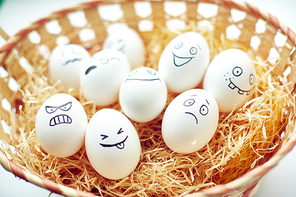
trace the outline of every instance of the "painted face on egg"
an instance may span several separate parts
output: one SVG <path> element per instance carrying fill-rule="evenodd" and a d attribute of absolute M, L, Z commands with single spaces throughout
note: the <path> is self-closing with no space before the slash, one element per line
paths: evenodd
<path fill-rule="evenodd" d="M 72 124 L 72 118 L 68 115 L 64 113 L 60 113 L 63 112 L 68 112 L 72 107 L 72 101 L 68 101 L 70 102 L 66 102 L 66 103 L 59 106 L 46 106 L 45 109 L 46 113 L 49 114 L 56 115 L 52 117 L 49 122 L 49 126 L 53 127 L 58 125 L 61 124 Z"/>
<path fill-rule="evenodd" d="M 63 85 L 69 88 L 70 87 L 77 89 L 79 89 L 80 85 L 79 86 L 80 75 L 81 71 L 85 65 L 89 62 L 91 57 L 87 50 L 82 47 L 82 46 L 74 44 L 69 44 L 67 45 L 60 45 L 58 46 L 52 51 L 49 62 L 49 70 L 51 78 L 55 81 L 60 80 Z"/>
<path fill-rule="evenodd" d="M 158 66 L 158 70 L 160 74 L 164 79 L 168 88 L 173 92 L 180 93 L 185 91 L 196 87 L 201 81 L 203 77 L 207 67 L 210 59 L 210 55 L 209 48 L 207 42 L 203 36 L 195 32 L 187 32 L 177 36 L 166 46 L 161 55 Z"/>
<path fill-rule="evenodd" d="M 219 112 L 218 106 L 213 96 L 208 92 L 204 90 L 200 89 L 193 89 L 184 92 L 177 96 L 169 105 L 166 110 L 164 114 L 162 125 L 162 135 L 165 142 L 170 149 L 176 152 L 181 153 L 189 153 L 194 152 L 205 146 L 207 142 L 211 139 L 217 127 L 218 122 Z"/>
<path fill-rule="evenodd" d="M 146 82 L 153 81 L 157 81 L 161 82 L 161 80 L 158 75 L 158 74 L 155 70 L 148 68 L 147 68 L 141 67 L 143 68 L 139 68 L 131 72 L 126 79 L 124 83 L 126 83 L 132 81 L 141 81 Z"/>
<path fill-rule="evenodd" d="M 208 68 L 204 77 L 203 85 L 203 89 L 209 91 L 215 98 L 219 106 L 220 112 L 228 113 L 241 107 L 246 101 L 250 95 L 253 88 L 255 84 L 256 74 L 256 70 L 251 58 L 244 51 L 237 49 L 229 49 L 220 53 L 213 59 Z"/>
<path fill-rule="evenodd" d="M 122 127 L 115 133 L 118 134 L 114 136 L 110 136 L 106 134 L 100 134 L 101 138 L 102 137 L 101 141 L 103 142 L 99 143 L 102 147 L 109 148 L 115 147 L 119 149 L 124 149 L 126 140 L 128 139 L 128 135 L 121 135 L 119 135 L 123 133 L 125 134 L 123 129 Z M 112 137 L 116 139 L 118 141 L 116 142 L 112 142 Z M 122 141 L 121 139 L 118 140 L 119 137 L 121 137 L 123 136 L 123 137 Z"/>
<path fill-rule="evenodd" d="M 252 89 L 255 79 L 254 74 L 252 73 L 248 74 L 250 73 L 245 74 L 243 68 L 239 66 L 235 66 L 232 70 L 231 72 L 227 72 L 224 76 L 226 81 L 229 82 L 228 87 L 234 91 L 237 91 L 238 94 L 248 96 L 250 93 Z M 243 89 L 238 85 L 242 84 L 241 80 L 244 80 L 243 84 L 247 84 L 247 85 L 241 85 L 248 89 Z M 248 84 L 246 82 L 250 83 L 249 84 L 249 88 L 248 86 L 247 88 Z"/>

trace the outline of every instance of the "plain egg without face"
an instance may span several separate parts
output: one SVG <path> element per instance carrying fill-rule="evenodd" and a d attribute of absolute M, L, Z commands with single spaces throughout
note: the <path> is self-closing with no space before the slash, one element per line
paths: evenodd
<path fill-rule="evenodd" d="M 208 91 L 212 93 L 216 100 L 219 106 L 219 110 L 226 113 L 231 112 L 234 108 L 237 109 L 242 106 L 249 96 L 255 84 L 256 75 L 256 71 L 251 59 L 248 54 L 238 49 L 229 49 L 222 52 L 215 57 L 210 64 L 204 78 L 203 84 L 203 88 Z"/>
<path fill-rule="evenodd" d="M 119 30 L 119 28 L 115 31 L 110 32 L 105 40 L 103 45 L 103 49 L 115 49 L 124 54 L 128 59 L 132 70 L 141 66 L 143 66 L 145 59 L 145 47 L 143 42 L 140 36 L 135 30 L 128 27 L 121 27 Z"/>
<path fill-rule="evenodd" d="M 91 58 L 91 57 L 87 50 L 81 46 L 79 45 L 73 44 L 69 44 L 67 45 L 58 45 L 52 52 L 50 56 L 49 63 L 49 72 L 51 77 L 54 81 L 61 80 L 61 84 L 68 88 L 73 88 L 77 90 L 80 88 L 80 79 L 81 71 L 89 62 Z"/>
<path fill-rule="evenodd" d="M 38 112 L 36 118 L 36 122 L 35 122 L 37 138 L 40 144 L 45 151 L 52 154 L 53 156 L 62 157 L 66 157 L 72 155 L 78 151 L 82 146 L 84 141 L 84 137 L 87 125 L 87 116 L 81 104 L 73 96 L 63 93 L 59 93 L 49 98 L 43 103 Z"/>
<path fill-rule="evenodd" d="M 152 120 L 158 116 L 161 113 L 165 106 L 167 98 L 167 90 L 165 82 L 161 77 L 157 71 L 151 68 L 141 67 L 131 72 L 123 81 L 120 88 L 119 97 L 120 104 L 123 111 L 127 116 L 135 121 L 140 122 L 147 122 Z"/>
<path fill-rule="evenodd" d="M 91 164 L 98 173 L 105 177 L 109 179 L 119 179 L 123 178 L 127 176 L 134 170 L 138 163 L 140 158 L 141 151 L 141 147 L 139 138 L 136 130 L 131 122 L 121 113 L 115 110 L 106 108 L 101 110 L 94 114 L 89 123 L 87 128 L 85 140 L 86 152 L 89 160 Z"/>
<path fill-rule="evenodd" d="M 217 103 L 212 95 L 208 92 L 204 90 L 200 89 L 192 89 L 182 93 L 175 98 L 169 105 L 165 111 L 162 123 L 162 135 L 165 142 L 168 147 L 172 150 L 179 153 L 191 153 L 196 151 L 200 149 L 206 145 L 210 140 L 214 134 L 216 130 L 218 123 L 219 115 L 219 111 Z"/>
<path fill-rule="evenodd" d="M 126 57 L 121 53 L 113 49 L 104 50 L 97 53 L 93 56 L 92 60 L 84 70 L 81 74 L 81 81 L 80 81 L 82 93 L 87 100 L 94 100 L 97 106 L 104 106 L 112 104 L 118 100 L 118 94 L 120 86 L 122 82 L 125 77 L 130 71 L 130 65 Z"/>
<path fill-rule="evenodd" d="M 195 32 L 188 32 L 179 35 L 175 38 L 167 45 L 162 54 L 160 58 L 158 68 L 160 75 L 164 78 L 169 89 L 174 92 L 179 93 L 195 87 L 200 83 L 203 77 L 209 62 L 210 55 L 209 48 L 207 42 L 203 36 Z"/>

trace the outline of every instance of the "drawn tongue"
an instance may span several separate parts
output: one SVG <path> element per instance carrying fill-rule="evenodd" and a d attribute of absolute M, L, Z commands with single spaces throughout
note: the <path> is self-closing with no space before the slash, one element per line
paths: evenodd
<path fill-rule="evenodd" d="M 118 144 L 115 146 L 119 149 L 123 149 L 125 145 L 124 146 L 124 142 Z"/>

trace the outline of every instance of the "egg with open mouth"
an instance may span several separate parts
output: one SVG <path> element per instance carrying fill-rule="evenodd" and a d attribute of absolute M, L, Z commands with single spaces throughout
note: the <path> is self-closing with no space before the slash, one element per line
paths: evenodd
<path fill-rule="evenodd" d="M 200 34 L 195 32 L 186 32 L 176 37 L 166 46 L 161 55 L 158 66 L 158 70 L 160 74 L 164 79 L 169 90 L 173 92 L 180 93 L 189 89 L 196 87 L 201 81 L 203 77 L 210 60 L 210 53 L 209 48 L 207 42 L 204 37 Z"/>
<path fill-rule="evenodd" d="M 136 167 L 140 159 L 141 149 L 140 141 L 136 130 L 128 118 L 118 111 L 113 109 L 105 108 L 100 110 L 94 114 L 89 123 L 86 132 L 85 143 L 87 156 L 91 164 L 99 174 L 109 179 L 120 179 L 129 175 Z"/>

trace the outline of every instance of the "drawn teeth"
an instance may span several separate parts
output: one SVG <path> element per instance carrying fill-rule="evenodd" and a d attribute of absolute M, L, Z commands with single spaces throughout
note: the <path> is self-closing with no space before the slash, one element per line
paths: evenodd
<path fill-rule="evenodd" d="M 118 144 L 115 146 L 119 149 L 123 149 L 125 145 L 124 144 L 123 142 Z"/>
<path fill-rule="evenodd" d="M 62 115 L 58 115 L 52 118 L 50 121 L 49 125 L 51 126 L 55 126 L 59 124 L 70 124 L 72 123 L 72 119 L 68 116 L 64 114 L 60 114 Z"/>
<path fill-rule="evenodd" d="M 232 89 L 235 89 L 237 87 L 232 83 L 233 82 L 229 83 L 228 87 Z"/>
<path fill-rule="evenodd" d="M 245 92 L 239 89 L 238 92 L 240 95 L 243 95 L 244 93 Z"/>

